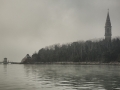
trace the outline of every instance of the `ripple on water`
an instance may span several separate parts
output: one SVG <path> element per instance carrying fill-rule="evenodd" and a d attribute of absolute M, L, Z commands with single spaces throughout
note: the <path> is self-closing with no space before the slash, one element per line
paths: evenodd
<path fill-rule="evenodd" d="M 7 67 L 0 67 L 0 90 L 110 90 L 114 87 L 115 88 L 111 90 L 120 90 L 120 86 L 119 88 L 120 83 L 120 79 L 119 75 L 120 75 L 118 71 L 120 71 L 120 68 L 108 66 L 100 67 L 96 65 L 89 67 L 89 65 L 82 66 L 76 65 L 58 65 L 46 65 L 48 66 L 40 65 L 18 65 L 10 65 Z M 18 70 L 19 68 L 19 72 Z M 112 68 L 112 72 L 111 70 Z M 109 74 L 108 72 L 109 70 Z M 107 76 L 106 74 L 107 72 Z"/>
<path fill-rule="evenodd" d="M 115 88 L 112 90 L 120 90 L 120 86 L 119 88 Z"/>

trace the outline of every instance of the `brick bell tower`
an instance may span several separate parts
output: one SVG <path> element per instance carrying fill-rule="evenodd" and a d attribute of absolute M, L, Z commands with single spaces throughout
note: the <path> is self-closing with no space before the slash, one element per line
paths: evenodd
<path fill-rule="evenodd" d="M 109 14 L 109 10 L 108 8 L 107 19 L 106 17 L 105 30 L 105 40 L 107 41 L 111 41 L 112 32 L 111 34 L 111 32 L 112 28 L 110 19 Z"/>

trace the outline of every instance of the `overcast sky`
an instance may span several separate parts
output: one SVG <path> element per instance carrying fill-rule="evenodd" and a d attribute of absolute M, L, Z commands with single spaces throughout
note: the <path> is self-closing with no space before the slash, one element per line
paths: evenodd
<path fill-rule="evenodd" d="M 113 37 L 120 36 L 120 0 L 0 0 L 0 61 L 2 61 L 7 56 L 8 60 L 13 61 L 20 62 L 23 57 L 27 54 L 28 54 L 32 55 L 35 51 L 38 52 L 38 50 L 46 46 L 47 46 L 59 43 L 61 44 L 63 43 L 67 43 L 76 41 L 81 40 L 86 40 L 98 38 L 104 38 L 105 28 L 104 30 L 108 9 L 109 8 L 110 17 L 112 26 L 112 35 Z"/>

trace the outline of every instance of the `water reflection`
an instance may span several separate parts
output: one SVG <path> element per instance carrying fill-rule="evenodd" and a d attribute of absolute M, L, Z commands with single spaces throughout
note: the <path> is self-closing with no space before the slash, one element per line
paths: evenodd
<path fill-rule="evenodd" d="M 68 90 L 120 90 L 120 72 L 120 67 L 118 66 L 107 66 L 101 65 L 103 66 L 97 65 L 63 65 L 24 65 L 24 71 L 25 69 L 26 76 L 29 80 L 29 81 L 33 82 L 33 80 L 35 84 L 39 86 L 39 88 L 48 88 L 50 89 L 51 88 L 55 90 L 56 90 L 56 88 L 61 90 L 65 89 L 64 90 L 70 89 Z"/>

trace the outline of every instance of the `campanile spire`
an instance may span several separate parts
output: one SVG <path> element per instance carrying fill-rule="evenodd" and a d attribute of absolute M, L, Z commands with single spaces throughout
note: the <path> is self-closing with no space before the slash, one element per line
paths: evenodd
<path fill-rule="evenodd" d="M 110 18 L 109 14 L 109 10 L 108 8 L 107 19 L 106 17 L 105 30 L 105 40 L 107 41 L 111 41 L 111 35 L 112 37 L 111 31 L 111 27 L 112 29 Z"/>

